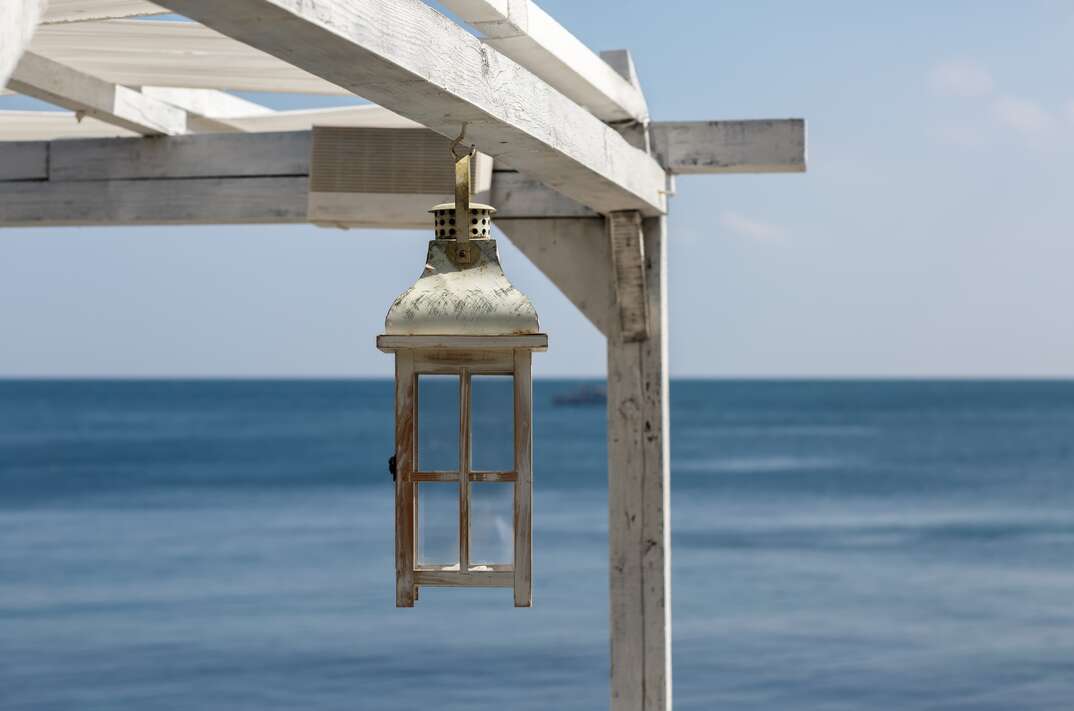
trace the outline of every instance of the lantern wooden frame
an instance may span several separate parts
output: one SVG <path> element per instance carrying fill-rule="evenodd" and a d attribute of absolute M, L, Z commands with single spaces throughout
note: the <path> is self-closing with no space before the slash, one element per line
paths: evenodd
<path fill-rule="evenodd" d="M 381 335 L 377 342 L 379 350 L 395 353 L 396 377 L 395 411 L 396 419 L 395 446 L 396 468 L 395 508 L 396 526 L 396 606 L 412 607 L 422 586 L 485 587 L 513 587 L 515 607 L 530 607 L 532 603 L 532 352 L 547 350 L 547 337 L 544 333 L 510 336 L 479 336 Z M 514 471 L 471 471 L 471 377 L 475 375 L 505 375 L 513 377 Z M 418 440 L 418 375 L 450 374 L 459 376 L 459 455 L 457 471 L 423 471 L 416 469 Z M 475 482 L 513 482 L 513 563 L 473 565 L 470 559 L 470 507 L 471 485 Z M 418 565 L 417 552 L 419 535 L 417 485 L 426 482 L 459 482 L 458 535 L 459 559 L 457 565 L 443 566 Z"/>

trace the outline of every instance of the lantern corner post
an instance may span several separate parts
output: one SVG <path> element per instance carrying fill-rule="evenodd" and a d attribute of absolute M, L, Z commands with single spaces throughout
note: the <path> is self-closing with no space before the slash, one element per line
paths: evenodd
<path fill-rule="evenodd" d="M 671 664 L 670 520 L 669 515 L 670 474 L 667 327 L 666 217 L 640 219 L 641 257 L 646 333 L 642 338 L 628 332 L 623 303 L 627 298 L 637 298 L 638 291 L 618 292 L 608 322 L 609 595 L 611 670 L 611 709 L 625 711 L 667 711 L 672 705 Z"/>
<path fill-rule="evenodd" d="M 532 376 L 531 372 L 532 352 L 527 349 L 514 349 L 514 357 L 515 457 L 516 481 L 514 489 L 514 505 L 515 531 L 513 567 L 514 606 L 519 607 L 532 607 L 532 515 L 533 495 L 532 472 Z"/>
<path fill-rule="evenodd" d="M 402 349 L 395 353 L 396 378 L 395 407 L 396 411 L 395 450 L 396 466 L 395 501 L 396 607 L 413 607 L 418 592 L 414 583 L 415 553 L 415 493 L 413 480 L 415 443 L 416 389 L 413 351 Z"/>

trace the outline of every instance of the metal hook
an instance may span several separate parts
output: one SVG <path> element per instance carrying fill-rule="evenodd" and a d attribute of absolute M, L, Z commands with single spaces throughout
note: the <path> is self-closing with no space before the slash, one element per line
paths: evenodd
<path fill-rule="evenodd" d="M 466 123 L 463 121 L 459 136 L 453 140 L 450 146 L 450 150 L 453 157 L 458 160 L 467 155 L 472 156 L 476 154 L 476 146 L 472 145 L 467 153 L 460 155 L 456 152 L 456 149 L 463 140 L 465 136 L 466 127 Z"/>

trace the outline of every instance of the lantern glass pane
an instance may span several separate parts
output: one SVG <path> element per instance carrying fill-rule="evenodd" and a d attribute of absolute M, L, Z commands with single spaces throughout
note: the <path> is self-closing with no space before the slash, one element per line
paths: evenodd
<path fill-rule="evenodd" d="M 514 519 L 514 482 L 472 482 L 471 486 L 470 501 L 470 559 L 472 567 L 484 564 L 511 564 L 513 559 Z"/>
<path fill-rule="evenodd" d="M 422 482 L 417 484 L 418 530 L 418 541 L 417 562 L 418 566 L 443 566 L 458 565 L 459 559 L 459 485 L 454 482 Z"/>
<path fill-rule="evenodd" d="M 471 470 L 476 471 L 514 471 L 514 381 L 511 375 L 474 375 L 471 379 Z"/>
<path fill-rule="evenodd" d="M 457 471 L 459 467 L 459 375 L 432 375 L 418 375 L 418 444 L 417 471 Z"/>

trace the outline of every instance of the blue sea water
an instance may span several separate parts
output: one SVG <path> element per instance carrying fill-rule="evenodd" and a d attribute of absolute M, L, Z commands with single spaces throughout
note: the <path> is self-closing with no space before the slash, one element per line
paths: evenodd
<path fill-rule="evenodd" d="M 392 449 L 392 387 L 389 381 L 0 381 L 0 709 L 590 709 L 606 707 L 608 695 L 607 527 L 605 416 L 602 407 L 553 408 L 552 399 L 578 382 L 538 381 L 535 387 L 535 607 L 515 610 L 508 590 L 426 589 L 414 609 L 394 608 L 392 490 L 384 462 Z M 1074 707 L 1074 382 L 932 381 L 842 382 L 674 381 L 672 385 L 673 628 L 675 704 L 678 709 L 1066 709 Z"/>

